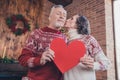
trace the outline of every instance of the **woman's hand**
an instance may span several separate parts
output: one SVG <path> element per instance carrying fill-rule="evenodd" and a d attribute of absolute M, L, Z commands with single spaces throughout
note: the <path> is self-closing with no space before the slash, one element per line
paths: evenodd
<path fill-rule="evenodd" d="M 88 68 L 93 69 L 94 65 L 94 58 L 90 57 L 92 56 L 86 55 L 80 59 L 80 62 L 86 66 Z"/>

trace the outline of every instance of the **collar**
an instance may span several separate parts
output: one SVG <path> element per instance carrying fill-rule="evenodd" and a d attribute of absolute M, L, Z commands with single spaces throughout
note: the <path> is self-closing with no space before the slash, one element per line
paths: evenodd
<path fill-rule="evenodd" d="M 53 29 L 48 27 L 43 27 L 45 28 L 40 29 L 45 32 L 50 32 L 59 34 L 62 33 L 58 30 Z"/>
<path fill-rule="evenodd" d="M 77 39 L 81 37 L 83 35 L 78 34 L 77 29 L 71 29 L 68 31 L 69 39 L 70 40 Z"/>

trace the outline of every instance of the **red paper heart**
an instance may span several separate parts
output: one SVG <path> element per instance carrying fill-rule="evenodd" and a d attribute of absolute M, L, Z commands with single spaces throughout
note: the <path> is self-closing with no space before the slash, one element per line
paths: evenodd
<path fill-rule="evenodd" d="M 75 40 L 71 42 L 67 45 L 64 41 L 63 39 L 57 38 L 55 39 L 53 39 L 51 43 L 50 48 L 55 52 L 55 56 L 54 61 L 57 66 L 62 73 L 66 72 L 67 71 L 72 68 L 79 63 L 80 59 L 80 58 L 84 56 L 86 50 L 84 45 L 81 41 Z"/>

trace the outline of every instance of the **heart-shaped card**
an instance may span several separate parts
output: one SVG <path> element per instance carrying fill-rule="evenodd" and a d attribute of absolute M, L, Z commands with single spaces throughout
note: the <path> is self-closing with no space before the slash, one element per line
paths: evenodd
<path fill-rule="evenodd" d="M 72 41 L 68 44 L 66 44 L 64 40 L 59 38 L 54 38 L 56 39 L 53 39 L 50 45 L 50 47 L 55 53 L 55 55 L 54 62 L 61 72 L 63 73 L 67 71 L 75 66 L 79 63 L 81 57 L 83 57 L 86 51 L 84 44 L 80 41 L 76 40 Z"/>

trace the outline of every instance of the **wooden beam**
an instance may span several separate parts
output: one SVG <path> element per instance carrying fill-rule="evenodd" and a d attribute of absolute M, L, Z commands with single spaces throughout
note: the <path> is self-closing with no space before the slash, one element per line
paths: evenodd
<path fill-rule="evenodd" d="M 47 0 L 57 5 L 59 5 L 59 4 L 64 6 L 64 7 L 72 3 L 73 0 Z"/>

